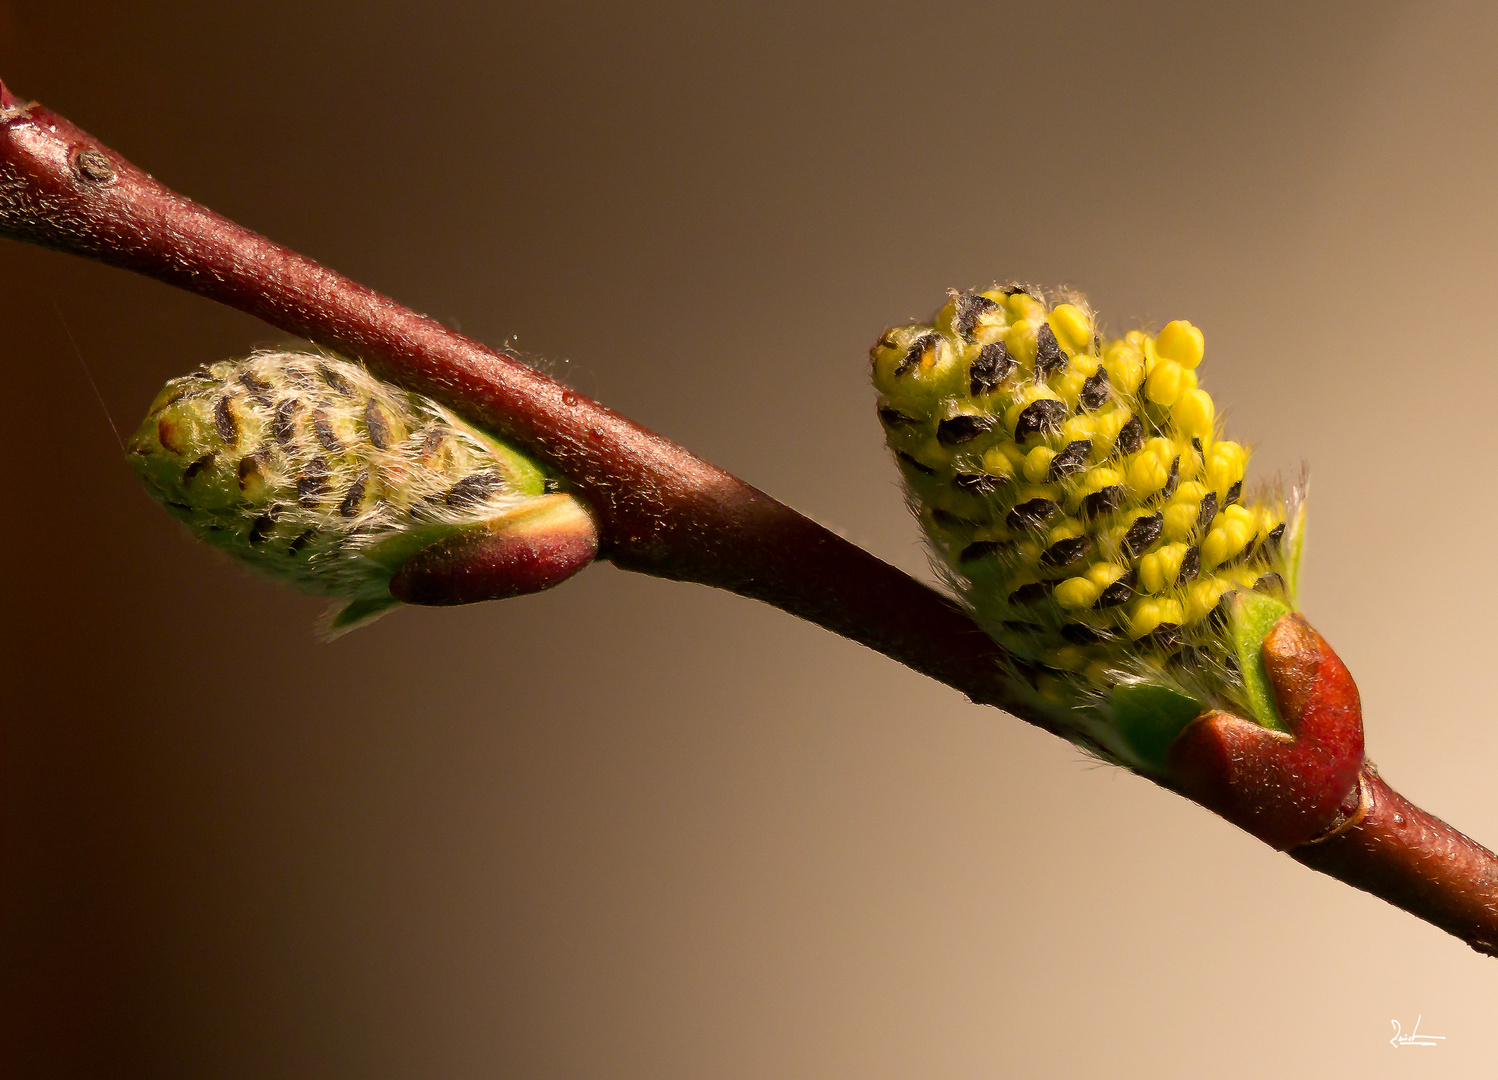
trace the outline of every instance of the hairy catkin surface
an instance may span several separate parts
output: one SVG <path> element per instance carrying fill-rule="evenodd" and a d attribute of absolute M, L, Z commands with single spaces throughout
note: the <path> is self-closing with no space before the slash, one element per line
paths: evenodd
<path fill-rule="evenodd" d="M 527 457 L 471 426 L 434 402 L 377 380 L 362 366 L 331 355 L 265 350 L 242 360 L 223 362 L 167 383 L 127 447 L 131 460 L 152 495 L 199 537 L 288 584 L 311 592 L 357 600 L 387 600 L 390 576 L 412 552 L 447 535 L 494 518 L 543 493 L 547 478 Z"/>
<path fill-rule="evenodd" d="M 1134 754 L 1114 733 L 1109 695 L 1117 686 L 1148 682 L 1173 687 L 1205 704 L 1245 707 L 1242 685 L 1226 630 L 1232 594 L 1249 589 L 1293 605 L 1293 578 L 1285 558 L 1287 523 L 1299 522 L 1285 498 L 1272 492 L 1245 499 L 1246 447 L 1221 437 L 1212 399 L 1196 383 L 1205 342 L 1192 324 L 1173 321 L 1154 337 L 1137 330 L 1105 344 L 1080 297 L 1049 300 L 1037 290 L 1011 286 L 954 294 L 931 323 L 891 328 L 870 351 L 880 420 L 938 564 L 990 635 L 1011 653 L 1015 676 L 1033 691 L 1038 705 L 1076 732 L 1078 741 L 1112 758 L 1128 761 Z"/>

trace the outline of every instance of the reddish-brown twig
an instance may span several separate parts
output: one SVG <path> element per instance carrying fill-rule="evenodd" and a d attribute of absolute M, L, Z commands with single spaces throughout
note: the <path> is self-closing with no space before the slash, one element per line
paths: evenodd
<path fill-rule="evenodd" d="M 603 554 L 622 568 L 719 587 L 762 600 L 869 646 L 982 702 L 1050 727 L 1016 698 L 1000 672 L 1001 652 L 955 603 L 698 457 L 500 352 L 481 345 L 179 196 L 55 113 L 17 100 L 0 83 L 0 234 L 89 257 L 176 285 L 259 317 L 273 326 L 361 359 L 390 380 L 428 394 L 476 421 L 523 443 L 569 478 L 599 514 Z M 1356 789 L 1366 797 L 1335 837 L 1291 849 L 1299 861 L 1390 900 L 1489 953 L 1498 939 L 1498 857 L 1405 802 L 1369 772 Z M 1225 755 L 1180 779 L 1161 778 L 1281 847 L 1301 836 L 1279 830 L 1288 816 L 1321 822 L 1342 799 L 1343 764 L 1362 760 L 1345 738 L 1330 758 L 1313 746 L 1241 770 L 1264 741 L 1226 745 L 1209 726 L 1202 747 Z M 1274 777 L 1314 765 L 1331 786 L 1310 786 L 1274 810 Z"/>

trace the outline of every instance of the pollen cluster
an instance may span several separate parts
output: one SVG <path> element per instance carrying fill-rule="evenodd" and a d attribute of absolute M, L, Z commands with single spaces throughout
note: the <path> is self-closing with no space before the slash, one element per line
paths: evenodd
<path fill-rule="evenodd" d="M 1232 697 L 1232 657 L 1224 639 L 1225 598 L 1238 591 L 1257 591 L 1293 603 L 1283 557 L 1288 510 L 1283 498 L 1245 498 L 1246 447 L 1222 437 L 1213 400 L 1198 384 L 1204 335 L 1188 321 L 1169 322 L 1155 337 L 1137 330 L 1105 343 L 1086 304 L 1075 296 L 1051 304 L 1037 291 L 1014 286 L 954 294 L 932 322 L 886 331 L 870 353 L 881 422 L 921 524 L 944 569 L 986 630 L 1010 653 L 1018 673 L 1063 723 L 1119 682 L 1147 678 L 1183 686 L 1198 699 Z"/>
<path fill-rule="evenodd" d="M 390 576 L 415 550 L 457 531 L 490 520 L 545 492 L 546 477 L 532 461 L 431 401 L 379 381 L 360 365 L 329 355 L 269 351 L 213 366 L 167 383 L 127 447 L 133 464 L 153 496 L 199 537 L 302 590 L 388 606 Z"/>

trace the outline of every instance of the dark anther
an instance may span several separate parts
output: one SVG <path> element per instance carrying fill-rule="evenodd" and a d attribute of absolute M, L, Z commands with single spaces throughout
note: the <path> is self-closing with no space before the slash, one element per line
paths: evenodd
<path fill-rule="evenodd" d="M 1158 539 L 1163 527 L 1163 515 L 1158 512 L 1141 516 L 1134 521 L 1125 534 L 1122 547 L 1130 557 L 1140 554 Z"/>
<path fill-rule="evenodd" d="M 366 405 L 364 412 L 365 423 L 371 444 L 377 449 L 384 450 L 390 448 L 394 441 L 391 425 L 383 408 L 376 399 L 371 398 Z"/>
<path fill-rule="evenodd" d="M 1019 504 L 1012 508 L 1006 517 L 1006 524 L 1011 528 L 1037 528 L 1057 512 L 1059 508 L 1056 502 L 1043 498 L 1035 498 Z"/>
<path fill-rule="evenodd" d="M 311 460 L 302 476 L 298 477 L 297 486 L 298 503 L 305 508 L 312 508 L 316 506 L 321 495 L 326 491 L 328 484 L 328 469 L 326 460 L 319 456 Z"/>
<path fill-rule="evenodd" d="M 465 477 L 446 493 L 445 500 L 448 505 L 456 509 L 464 509 L 475 505 L 490 497 L 503 483 L 503 479 L 498 473 L 491 471 L 480 471 Z"/>
<path fill-rule="evenodd" d="M 1223 503 L 1224 507 L 1233 505 L 1238 502 L 1241 495 L 1242 485 L 1242 481 L 1238 480 L 1228 490 Z"/>
<path fill-rule="evenodd" d="M 1237 590 L 1230 590 L 1221 596 L 1211 612 L 1207 616 L 1206 621 L 1209 628 L 1219 632 L 1223 631 L 1230 625 L 1232 612 L 1230 599 Z"/>
<path fill-rule="evenodd" d="M 1034 297 L 1034 294 L 1029 291 L 1028 287 L 1016 282 L 1012 282 L 1004 286 L 1000 289 L 1006 297 L 1021 294 L 1029 295 Z"/>
<path fill-rule="evenodd" d="M 1169 499 L 1173 495 L 1179 484 L 1180 461 L 1179 454 L 1172 462 L 1165 485 L 1155 497 L 1162 501 Z"/>
<path fill-rule="evenodd" d="M 1161 623 L 1153 630 L 1139 639 L 1138 644 L 1142 647 L 1161 650 L 1173 649 L 1183 641 L 1183 634 L 1181 625 L 1172 623 Z"/>
<path fill-rule="evenodd" d="M 1096 608 L 1106 608 L 1120 605 L 1125 603 L 1133 597 L 1135 573 L 1131 572 L 1102 590 L 1094 606 Z"/>
<path fill-rule="evenodd" d="M 1166 663 L 1170 667 L 1192 671 L 1200 671 L 1208 669 L 1210 665 L 1210 654 L 1207 649 L 1199 646 L 1185 646 L 1172 654 Z"/>
<path fill-rule="evenodd" d="M 447 429 L 440 427 L 435 427 L 428 431 L 424 438 L 420 456 L 422 460 L 429 460 L 436 455 L 448 433 Z"/>
<path fill-rule="evenodd" d="M 270 513 L 257 516 L 253 521 L 247 537 L 249 544 L 257 545 L 265 541 L 274 527 L 275 519 Z"/>
<path fill-rule="evenodd" d="M 1203 450 L 1200 438 L 1196 437 L 1192 437 L 1191 444 L 1193 448 L 1199 455 Z"/>
<path fill-rule="evenodd" d="M 326 363 L 317 363 L 317 369 L 318 373 L 326 384 L 335 391 L 346 396 L 352 396 L 354 391 L 352 386 L 343 375 Z"/>
<path fill-rule="evenodd" d="M 1067 444 L 1063 449 L 1052 458 L 1049 467 L 1049 480 L 1056 481 L 1086 469 L 1091 452 L 1092 444 L 1090 440 L 1077 440 Z"/>
<path fill-rule="evenodd" d="M 1037 332 L 1037 344 L 1035 362 L 1035 373 L 1038 380 L 1045 380 L 1064 366 L 1067 360 L 1049 324 L 1042 322 Z"/>
<path fill-rule="evenodd" d="M 973 397 L 991 392 L 1003 384 L 1017 366 L 1003 342 L 993 342 L 983 346 L 977 358 L 972 361 L 970 368 L 970 392 Z"/>
<path fill-rule="evenodd" d="M 935 475 L 936 471 L 935 469 L 922 463 L 911 455 L 902 451 L 898 451 L 895 455 L 898 460 L 919 473 L 925 475 Z"/>
<path fill-rule="evenodd" d="M 1121 429 L 1113 447 L 1113 454 L 1119 456 L 1125 455 L 1135 452 L 1141 448 L 1145 439 L 1143 424 L 1137 416 L 1131 416 Z"/>
<path fill-rule="evenodd" d="M 983 473 L 959 474 L 954 477 L 954 483 L 959 489 L 978 496 L 987 496 L 998 490 L 1007 482 L 1006 478 Z"/>
<path fill-rule="evenodd" d="M 1204 535 L 1214 520 L 1217 513 L 1217 497 L 1215 491 L 1209 491 L 1201 501 L 1195 528 L 1198 533 Z"/>
<path fill-rule="evenodd" d="M 214 408 L 215 427 L 220 438 L 226 445 L 234 445 L 238 439 L 238 424 L 229 406 L 228 397 L 220 397 Z"/>
<path fill-rule="evenodd" d="M 939 422 L 937 429 L 937 439 L 940 444 L 949 446 L 965 444 L 991 428 L 993 424 L 992 418 L 970 415 L 959 415 Z"/>
<path fill-rule="evenodd" d="M 360 475 L 350 487 L 338 509 L 341 516 L 346 517 L 351 517 L 357 514 L 363 501 L 369 473 L 365 472 Z"/>
<path fill-rule="evenodd" d="M 1040 399 L 1033 402 L 1022 411 L 1017 419 L 1014 434 L 1015 441 L 1020 444 L 1033 435 L 1040 433 L 1049 434 L 1059 431 L 1066 416 L 1066 406 L 1061 401 L 1054 399 Z"/>
<path fill-rule="evenodd" d="M 1100 407 L 1107 401 L 1109 388 L 1109 381 L 1106 369 L 1100 366 L 1095 374 L 1088 378 L 1084 383 L 1079 395 L 1079 405 L 1083 411 L 1092 411 Z"/>
<path fill-rule="evenodd" d="M 313 429 L 317 440 L 330 454 L 340 454 L 343 450 L 343 446 L 325 412 L 320 409 L 313 412 Z"/>
<path fill-rule="evenodd" d="M 1285 591 L 1285 583 L 1281 575 L 1277 573 L 1268 573 L 1257 579 L 1253 587 L 1255 591 L 1266 593 L 1283 595 Z"/>
<path fill-rule="evenodd" d="M 984 315 L 997 309 L 998 304 L 989 297 L 971 291 L 961 293 L 956 297 L 954 327 L 965 340 L 971 340 L 977 321 Z"/>
<path fill-rule="evenodd" d="M 1184 554 L 1181 562 L 1177 581 L 1184 582 L 1194 580 L 1200 572 L 1200 551 L 1196 545 L 1191 545 Z"/>
<path fill-rule="evenodd" d="M 263 479 L 264 475 L 260 454 L 251 454 L 242 458 L 238 464 L 237 473 L 238 483 L 241 490 L 245 490 L 250 485 L 257 480 Z"/>
<path fill-rule="evenodd" d="M 262 406 L 269 406 L 271 402 L 271 384 L 257 377 L 249 371 L 243 371 L 238 375 L 238 380 L 247 390 L 253 399 Z"/>
<path fill-rule="evenodd" d="M 1066 623 L 1061 628 L 1062 636 L 1070 643 L 1081 646 L 1096 644 L 1111 639 L 1114 635 L 1110 632 L 1096 628 L 1084 623 Z"/>
<path fill-rule="evenodd" d="M 81 178 L 96 184 L 108 184 L 117 180 L 117 172 L 107 157 L 97 149 L 90 147 L 81 151 L 74 160 L 74 167 Z"/>
<path fill-rule="evenodd" d="M 313 539 L 316 534 L 317 529 L 309 527 L 292 541 L 288 548 L 288 554 L 294 555 L 298 553 Z"/>
<path fill-rule="evenodd" d="M 1082 511 L 1087 518 L 1095 518 L 1118 509 L 1123 503 L 1125 496 L 1125 489 L 1120 485 L 1113 485 L 1101 489 L 1085 497 L 1082 502 Z"/>
<path fill-rule="evenodd" d="M 1079 537 L 1063 539 L 1049 546 L 1041 557 L 1041 564 L 1049 566 L 1062 567 L 1072 565 L 1085 557 L 1093 549 L 1093 538 L 1085 535 Z"/>
<path fill-rule="evenodd" d="M 985 541 L 977 541 L 966 546 L 959 555 L 959 562 L 967 562 L 986 557 L 998 552 L 1007 542 L 987 540 Z"/>
<path fill-rule="evenodd" d="M 305 368 L 299 365 L 288 365 L 280 371 L 281 378 L 285 381 L 293 384 L 301 390 L 312 390 L 315 386 L 313 378 Z"/>
<path fill-rule="evenodd" d="M 1281 523 L 1272 528 L 1260 544 L 1256 556 L 1267 560 L 1272 559 L 1278 555 L 1285 530 L 1285 524 Z"/>
<path fill-rule="evenodd" d="M 881 407 L 878 411 L 878 415 L 881 421 L 886 427 L 895 428 L 909 427 L 918 424 L 918 420 L 890 407 Z"/>
<path fill-rule="evenodd" d="M 900 376 L 905 374 L 919 363 L 928 349 L 934 349 L 939 339 L 938 335 L 934 333 L 928 333 L 918 338 L 909 346 L 905 355 L 895 369 L 895 375 Z"/>
<path fill-rule="evenodd" d="M 1008 596 L 1008 601 L 1012 604 L 1032 604 L 1040 601 L 1050 594 L 1054 586 L 1052 582 L 1034 582 L 1019 587 Z"/>
<path fill-rule="evenodd" d="M 276 442 L 285 448 L 292 444 L 295 434 L 294 417 L 302 407 L 299 398 L 289 398 L 282 401 L 276 409 L 272 419 L 271 432 Z"/>
<path fill-rule="evenodd" d="M 196 476 L 213 463 L 215 455 L 211 452 L 198 458 L 186 467 L 181 478 L 181 482 L 184 486 L 189 485 Z"/>

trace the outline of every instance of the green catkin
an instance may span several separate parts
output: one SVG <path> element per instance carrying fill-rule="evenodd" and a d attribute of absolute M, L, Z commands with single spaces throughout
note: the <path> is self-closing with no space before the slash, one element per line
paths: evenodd
<path fill-rule="evenodd" d="M 1212 400 L 1196 383 L 1205 343 L 1199 330 L 1187 322 L 1171 322 L 1155 338 L 1137 330 L 1105 344 L 1081 297 L 1044 298 L 1038 290 L 1010 286 L 953 294 L 931 323 L 891 328 L 870 351 L 879 417 L 938 565 L 986 631 L 1006 650 L 1017 687 L 1077 742 L 1107 758 L 1146 771 L 1159 771 L 1171 737 L 1205 706 L 1227 708 L 1276 727 L 1278 719 L 1262 682 L 1256 646 L 1276 617 L 1293 608 L 1303 506 L 1299 492 L 1244 494 L 1248 448 L 1221 437 Z"/>
<path fill-rule="evenodd" d="M 392 576 L 418 549 L 521 510 L 546 492 L 547 476 L 536 463 L 433 402 L 378 380 L 361 366 L 331 355 L 264 350 L 242 360 L 222 362 L 166 384 L 126 449 L 150 493 L 195 535 L 288 585 L 347 601 L 324 628 L 335 635 L 394 607 L 388 588 Z"/>

